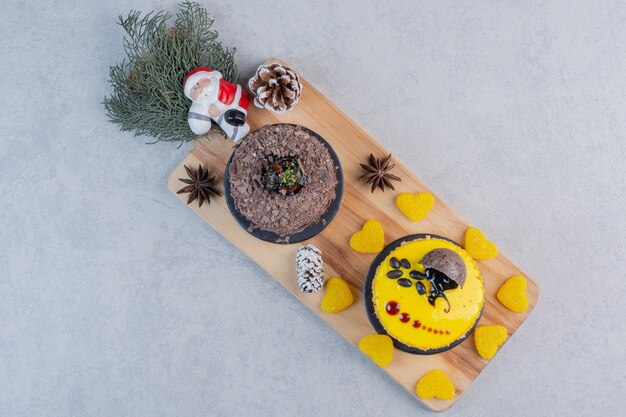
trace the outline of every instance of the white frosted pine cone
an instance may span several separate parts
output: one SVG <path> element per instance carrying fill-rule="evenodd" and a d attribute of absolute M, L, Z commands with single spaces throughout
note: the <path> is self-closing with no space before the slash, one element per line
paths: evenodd
<path fill-rule="evenodd" d="M 279 64 L 272 64 L 268 66 L 263 65 L 258 68 L 254 75 L 249 81 L 248 86 L 251 92 L 257 96 L 253 99 L 256 107 L 263 108 L 274 112 L 280 114 L 284 113 L 296 105 L 301 95 L 302 89 L 302 84 L 299 75 L 289 67 Z"/>
<path fill-rule="evenodd" d="M 322 288 L 324 280 L 324 272 L 322 256 L 320 249 L 313 245 L 309 244 L 298 249 L 296 256 L 296 269 L 298 282 L 300 289 L 303 293 L 311 293 L 319 291 Z"/>

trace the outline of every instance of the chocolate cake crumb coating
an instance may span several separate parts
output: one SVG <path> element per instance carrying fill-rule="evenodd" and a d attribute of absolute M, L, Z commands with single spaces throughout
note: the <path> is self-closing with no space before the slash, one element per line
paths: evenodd
<path fill-rule="evenodd" d="M 337 176 L 337 169 L 327 148 L 315 137 L 299 126 L 284 124 L 266 126 L 250 134 L 240 143 L 235 151 L 229 169 L 231 193 L 236 209 L 251 222 L 251 227 L 273 232 L 284 237 L 300 231 L 319 220 L 335 197 L 335 189 L 338 183 Z M 270 155 L 281 157 L 297 156 L 300 167 L 306 178 L 305 185 L 295 195 L 284 195 L 265 189 L 262 183 L 266 159 Z"/>

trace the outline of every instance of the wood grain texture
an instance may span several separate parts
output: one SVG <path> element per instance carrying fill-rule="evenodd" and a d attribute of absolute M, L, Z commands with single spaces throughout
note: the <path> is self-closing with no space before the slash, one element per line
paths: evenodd
<path fill-rule="evenodd" d="M 201 208 L 194 202 L 189 207 L 226 238 L 232 242 L 333 328 L 356 346 L 361 338 L 374 332 L 366 315 L 362 291 L 365 275 L 375 255 L 357 253 L 350 248 L 348 242 L 351 234 L 358 230 L 367 219 L 376 219 L 383 224 L 387 244 L 405 235 L 419 233 L 430 233 L 444 236 L 462 244 L 465 231 L 471 224 L 463 219 L 449 206 L 435 195 L 435 205 L 424 220 L 414 223 L 403 216 L 395 205 L 395 197 L 400 192 L 432 191 L 396 159 L 395 173 L 403 178 L 394 191 L 370 193 L 369 187 L 357 180 L 362 171 L 358 164 L 366 160 L 370 152 L 380 156 L 391 154 L 303 78 L 303 95 L 295 108 L 283 115 L 277 115 L 251 106 L 248 118 L 252 131 L 268 124 L 291 123 L 302 125 L 318 133 L 330 143 L 340 158 L 345 176 L 344 196 L 341 208 L 333 222 L 319 235 L 301 244 L 279 245 L 260 241 L 243 230 L 231 215 L 224 199 L 220 198 Z M 507 328 L 510 337 L 530 313 L 536 304 L 539 291 L 536 282 L 503 254 L 491 260 L 477 262 L 481 270 L 486 290 L 485 309 L 479 325 L 502 324 Z M 489 362 L 479 357 L 475 350 L 472 335 L 465 342 L 444 353 L 426 356 L 414 355 L 395 349 L 393 361 L 384 371 L 416 398 L 415 387 L 419 378 L 427 372 L 436 368 L 444 370 L 451 378 L 458 393 L 452 401 L 417 399 L 434 411 L 443 411 L 454 403 Z M 339 314 L 325 314 L 319 307 L 323 291 L 308 296 L 299 291 L 295 270 L 295 255 L 299 246 L 311 242 L 322 250 L 327 277 L 339 275 L 350 283 L 355 297 L 355 304 Z M 175 193 L 182 185 L 178 178 L 185 177 L 183 165 L 196 166 L 200 163 L 211 168 L 220 178 L 234 146 L 233 142 L 218 135 L 213 135 L 206 139 L 198 140 L 191 152 L 172 173 L 168 181 L 168 188 Z M 495 295 L 501 284 L 512 275 L 524 275 L 528 280 L 529 309 L 522 313 L 511 312 L 498 302 Z M 186 195 L 178 195 L 182 201 L 186 203 Z M 274 59 L 267 62 L 282 62 Z"/>

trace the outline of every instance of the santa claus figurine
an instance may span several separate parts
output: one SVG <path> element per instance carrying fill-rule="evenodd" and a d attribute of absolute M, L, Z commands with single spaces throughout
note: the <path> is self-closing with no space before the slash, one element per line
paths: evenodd
<path fill-rule="evenodd" d="M 184 95 L 193 102 L 188 113 L 188 122 L 191 129 L 196 135 L 203 135 L 211 129 L 211 121 L 215 121 L 233 141 L 240 141 L 250 130 L 249 125 L 245 122 L 249 103 L 249 98 L 241 86 L 227 82 L 223 78 L 221 73 L 210 68 L 196 68 L 188 73 L 184 82 Z"/>

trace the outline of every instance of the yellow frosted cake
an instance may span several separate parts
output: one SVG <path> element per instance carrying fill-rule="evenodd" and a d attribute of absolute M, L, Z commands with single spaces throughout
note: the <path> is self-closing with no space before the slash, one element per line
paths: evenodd
<path fill-rule="evenodd" d="M 379 333 L 388 334 L 393 340 L 396 347 L 407 352 L 423 354 L 439 353 L 458 345 L 472 332 L 482 314 L 484 302 L 484 287 L 480 272 L 475 262 L 464 249 L 448 239 L 430 235 L 412 235 L 396 241 L 383 250 L 372 264 L 365 285 L 366 306 L 370 320 Z"/>

